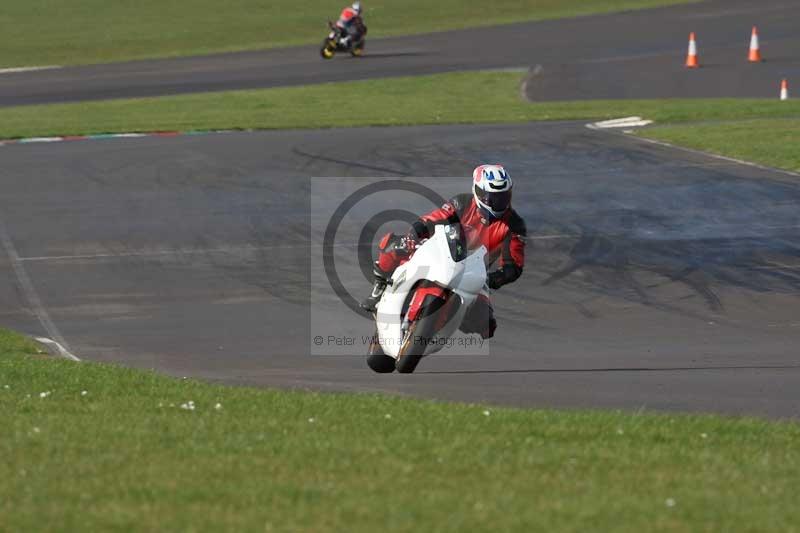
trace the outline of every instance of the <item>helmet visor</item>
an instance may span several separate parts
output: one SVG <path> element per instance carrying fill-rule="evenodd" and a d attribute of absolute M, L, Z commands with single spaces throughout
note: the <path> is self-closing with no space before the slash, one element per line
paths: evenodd
<path fill-rule="evenodd" d="M 512 194 L 511 190 L 497 192 L 485 191 L 477 186 L 474 187 L 475 193 L 479 200 L 486 205 L 493 211 L 498 213 L 503 212 L 510 206 Z"/>

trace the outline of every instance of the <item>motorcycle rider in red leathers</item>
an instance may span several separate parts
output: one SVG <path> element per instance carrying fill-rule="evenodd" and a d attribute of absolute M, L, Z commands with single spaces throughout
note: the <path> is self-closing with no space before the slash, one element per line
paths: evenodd
<path fill-rule="evenodd" d="M 460 222 L 465 233 L 469 249 L 475 249 L 483 245 L 487 248 L 486 263 L 487 269 L 499 259 L 499 268 L 487 275 L 486 285 L 491 289 L 497 289 L 518 279 L 523 270 L 526 228 L 523 220 L 510 205 L 513 184 L 506 170 L 500 165 L 480 165 L 473 172 L 473 193 L 461 194 L 452 198 L 441 207 L 419 218 L 405 237 L 389 233 L 379 242 L 379 256 L 374 269 L 375 280 L 372 293 L 361 305 L 366 310 L 374 312 L 379 301 L 395 268 L 409 259 L 413 253 L 418 242 L 431 236 L 436 224 Z M 465 333 L 479 333 L 483 339 L 492 337 L 497 326 L 488 292 L 484 289 L 467 311 L 460 329 Z"/>
<path fill-rule="evenodd" d="M 361 16 L 362 8 L 360 1 L 356 1 L 350 6 L 343 9 L 335 25 L 341 29 L 344 36 L 340 41 L 342 46 L 347 46 L 351 40 L 356 43 L 361 40 L 366 32 L 366 27 Z"/>

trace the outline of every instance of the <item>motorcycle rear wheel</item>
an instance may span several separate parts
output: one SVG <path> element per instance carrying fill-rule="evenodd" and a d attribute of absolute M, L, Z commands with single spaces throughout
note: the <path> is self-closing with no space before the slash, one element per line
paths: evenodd
<path fill-rule="evenodd" d="M 358 43 L 352 48 L 350 52 L 353 57 L 358 57 L 363 56 L 365 43 L 363 41 L 359 43 Z"/>

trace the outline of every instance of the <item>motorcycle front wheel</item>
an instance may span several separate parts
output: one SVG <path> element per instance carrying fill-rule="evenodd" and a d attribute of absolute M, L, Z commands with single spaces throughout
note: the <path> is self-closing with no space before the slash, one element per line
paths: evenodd
<path fill-rule="evenodd" d="M 367 360 L 368 365 L 375 373 L 391 373 L 395 371 L 395 359 L 387 355 L 386 356 L 378 340 L 378 332 L 376 330 L 370 342 Z"/>
<path fill-rule="evenodd" d="M 320 54 L 323 59 L 330 59 L 334 57 L 335 53 L 335 45 L 331 41 L 326 39 L 323 44 L 322 48 L 320 50 Z"/>
<path fill-rule="evenodd" d="M 399 352 L 395 365 L 398 373 L 413 373 L 425 353 L 426 349 L 432 341 L 442 323 L 446 321 L 440 313 L 447 313 L 454 307 L 450 305 L 448 310 L 443 309 L 450 299 L 444 300 L 438 297 L 429 296 L 424 303 L 417 320 L 410 324 Z"/>

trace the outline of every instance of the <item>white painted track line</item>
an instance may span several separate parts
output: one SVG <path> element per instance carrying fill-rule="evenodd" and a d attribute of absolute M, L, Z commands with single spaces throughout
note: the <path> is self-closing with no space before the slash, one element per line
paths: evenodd
<path fill-rule="evenodd" d="M 51 339 L 44 337 L 35 337 L 34 339 L 39 342 L 53 348 L 58 355 L 64 358 L 79 362 L 82 360 L 76 356 L 63 347 L 61 344 Z"/>
<path fill-rule="evenodd" d="M 640 141 L 651 144 L 674 149 L 698 155 L 701 155 L 727 162 L 752 167 L 763 170 L 780 173 L 794 177 L 800 177 L 800 174 L 787 170 L 762 165 L 748 161 L 685 147 L 676 145 L 662 141 L 635 135 L 625 135 L 628 137 L 640 140 Z"/>
<path fill-rule="evenodd" d="M 617 119 L 613 119 L 587 124 L 586 127 L 592 129 L 628 128 L 633 127 L 639 127 L 649 125 L 653 123 L 653 121 L 644 119 L 638 116 L 632 116 Z"/>
<path fill-rule="evenodd" d="M 27 300 L 28 304 L 46 332 L 54 341 L 58 343 L 65 354 L 69 354 L 68 358 L 78 360 L 75 356 L 71 354 L 68 345 L 47 312 L 31 280 L 20 259 L 17 251 L 3 221 L 0 219 L 0 243 L 8 255 L 22 292 Z"/>
<path fill-rule="evenodd" d="M 39 71 L 48 70 L 59 69 L 63 67 L 56 65 L 47 65 L 45 66 L 16 67 L 6 68 L 0 68 L 0 74 L 4 74 L 19 73 Z"/>

